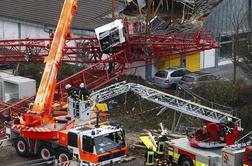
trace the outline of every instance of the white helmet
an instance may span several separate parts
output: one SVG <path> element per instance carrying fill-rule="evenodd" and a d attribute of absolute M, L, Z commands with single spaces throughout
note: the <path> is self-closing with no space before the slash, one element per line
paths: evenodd
<path fill-rule="evenodd" d="M 228 122 L 232 122 L 232 118 L 230 117 L 227 118 Z"/>
<path fill-rule="evenodd" d="M 80 88 L 84 88 L 85 87 L 84 83 L 81 83 L 80 86 Z"/>
<path fill-rule="evenodd" d="M 71 88 L 71 85 L 69 84 L 68 83 L 65 87 L 65 89 L 67 89 Z"/>

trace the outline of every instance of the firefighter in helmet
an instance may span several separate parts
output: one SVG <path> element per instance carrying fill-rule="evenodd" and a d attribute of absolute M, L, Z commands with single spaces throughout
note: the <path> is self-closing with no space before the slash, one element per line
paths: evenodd
<path fill-rule="evenodd" d="M 155 155 L 154 157 L 155 154 L 153 150 L 152 151 L 152 146 L 149 146 L 146 152 L 145 157 L 145 166 L 154 166 L 155 164 Z"/>
<path fill-rule="evenodd" d="M 77 92 L 77 90 L 69 84 L 68 83 L 65 87 L 66 91 L 67 89 L 68 96 L 72 98 L 73 99 L 75 99 Z"/>
<path fill-rule="evenodd" d="M 159 160 L 163 160 L 165 157 L 166 152 L 167 148 L 166 149 L 167 145 L 166 141 L 168 140 L 166 136 L 161 136 L 158 138 L 157 147 L 157 152 L 156 150 L 157 157 Z"/>
<path fill-rule="evenodd" d="M 83 100 L 87 100 L 89 96 L 89 93 L 84 84 L 85 83 L 81 83 L 80 85 L 79 94 L 78 92 L 79 96 L 79 99 L 83 101 Z"/>

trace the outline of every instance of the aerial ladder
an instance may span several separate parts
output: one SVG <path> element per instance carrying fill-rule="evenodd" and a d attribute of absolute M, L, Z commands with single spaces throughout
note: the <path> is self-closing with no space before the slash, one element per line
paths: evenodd
<path fill-rule="evenodd" d="M 223 147 L 226 145 L 230 145 L 234 144 L 239 135 L 239 132 L 242 130 L 241 125 L 241 120 L 238 118 L 228 113 L 222 112 L 215 109 L 198 104 L 189 100 L 187 100 L 159 91 L 155 89 L 151 88 L 138 84 L 121 82 L 107 87 L 97 91 L 91 95 L 91 100 L 98 102 L 102 102 L 127 92 L 130 91 L 144 99 L 152 102 L 162 106 L 164 110 L 168 108 L 190 116 L 204 120 L 206 123 L 205 125 L 206 129 L 205 133 L 196 133 L 195 137 L 190 138 L 190 142 L 191 146 L 196 147 L 210 148 Z M 219 136 L 217 132 L 220 132 L 221 129 L 224 133 L 223 134 L 224 140 L 221 141 Z M 233 128 L 233 131 L 230 131 L 230 128 Z"/>
<path fill-rule="evenodd" d="M 120 82 L 96 91 L 92 94 L 91 95 L 91 99 L 98 102 L 102 102 L 130 91 L 144 99 L 153 102 L 162 106 L 168 108 L 175 110 L 184 114 L 205 120 L 210 122 L 217 123 L 223 123 L 227 122 L 229 118 L 231 118 L 233 122 L 237 123 L 240 128 L 241 126 L 241 120 L 238 118 L 228 113 L 225 113 L 196 103 L 189 100 L 186 100 L 158 90 L 142 85 L 134 83 L 132 83 Z"/>

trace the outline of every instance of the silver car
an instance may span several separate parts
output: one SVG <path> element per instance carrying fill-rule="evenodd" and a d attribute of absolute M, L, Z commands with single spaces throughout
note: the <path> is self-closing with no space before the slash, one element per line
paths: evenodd
<path fill-rule="evenodd" d="M 165 70 L 158 71 L 155 75 L 153 81 L 154 84 L 160 87 L 165 88 L 174 88 L 175 90 L 177 82 L 180 81 L 185 74 L 191 73 L 190 71 L 184 68 L 174 67 L 170 68 L 168 68 Z"/>
<path fill-rule="evenodd" d="M 188 89 L 191 89 L 196 88 L 206 83 L 211 82 L 217 81 L 220 80 L 226 81 L 225 79 L 214 75 L 209 73 L 201 72 L 194 72 L 196 73 L 191 73 L 184 75 L 182 79 L 181 80 L 180 82 L 179 80 L 179 84 Z"/>

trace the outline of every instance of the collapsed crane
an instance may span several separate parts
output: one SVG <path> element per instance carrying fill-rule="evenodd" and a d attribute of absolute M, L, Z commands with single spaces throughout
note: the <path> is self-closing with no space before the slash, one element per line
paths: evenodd
<path fill-rule="evenodd" d="M 184 53 L 207 50 L 217 47 L 217 44 L 209 32 L 198 32 L 194 33 L 187 33 L 167 35 L 146 35 L 142 36 L 138 35 L 127 35 L 125 43 L 116 46 L 116 51 L 112 54 L 105 57 L 100 48 L 98 39 L 94 37 L 66 38 L 66 45 L 63 52 L 62 62 L 89 63 L 90 66 L 75 74 L 57 83 L 55 97 L 54 96 L 55 102 L 62 103 L 66 102 L 67 96 L 64 87 L 67 84 L 78 85 L 82 82 L 84 82 L 85 86 L 91 91 L 99 88 L 118 77 L 124 75 L 131 70 L 130 64 L 139 61 L 144 61 Z M 0 56 L 0 63 L 42 63 L 45 56 L 47 56 L 50 46 L 48 45 L 52 39 L 19 39 L 15 40 L 0 40 L 0 46 L 9 50 L 9 52 L 3 53 Z M 27 107 L 29 103 L 33 102 L 35 95 L 30 98 L 22 100 L 10 106 L 8 106 L 0 110 L 0 113 L 5 111 L 14 112 L 19 112 L 20 108 Z M 112 74 L 108 73 L 107 66 L 111 60 L 114 64 L 114 71 Z M 29 55 L 28 62 L 24 57 Z M 69 43 L 77 43 L 74 47 Z"/>
<path fill-rule="evenodd" d="M 49 53 L 45 60 L 46 64 L 39 88 L 34 102 L 31 108 L 27 109 L 24 113 L 15 118 L 6 129 L 7 141 L 13 142 L 17 153 L 22 156 L 29 156 L 29 154 L 39 155 L 43 159 L 47 160 L 51 157 L 55 155 L 60 162 L 63 163 L 72 159 L 74 154 L 78 161 L 80 166 L 95 165 L 105 165 L 111 163 L 117 162 L 122 160 L 122 157 L 126 155 L 128 150 L 125 143 L 123 130 L 118 126 L 94 127 L 70 117 L 66 116 L 60 117 L 56 117 L 52 115 L 52 105 L 56 84 L 56 80 L 63 53 L 66 37 L 71 25 L 72 18 L 77 7 L 78 0 L 65 0 L 60 16 L 59 20 Z M 102 146 L 99 142 L 103 142 Z M 63 117 L 64 121 L 61 120 Z"/>

